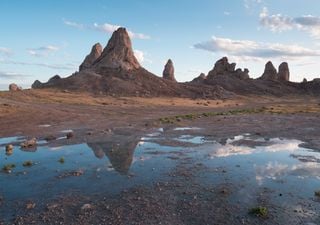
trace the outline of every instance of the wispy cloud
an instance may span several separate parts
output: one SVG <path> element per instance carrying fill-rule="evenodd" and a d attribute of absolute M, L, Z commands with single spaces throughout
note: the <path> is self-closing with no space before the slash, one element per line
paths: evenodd
<path fill-rule="evenodd" d="M 135 49 L 134 52 L 134 54 L 137 59 L 141 64 L 146 63 L 152 64 L 152 60 L 151 60 L 147 57 L 145 57 L 149 55 L 143 51 Z"/>
<path fill-rule="evenodd" d="M 106 33 L 112 33 L 122 26 L 120 25 L 116 25 L 108 23 L 101 24 L 95 23 L 93 25 L 89 25 L 81 24 L 76 22 L 64 20 L 65 21 L 63 21 L 65 25 L 79 29 L 83 29 L 92 30 L 98 31 Z M 142 39 L 144 40 L 152 38 L 148 35 L 141 33 L 137 33 L 130 30 L 128 30 L 128 33 L 131 38 L 138 39 Z"/>
<path fill-rule="evenodd" d="M 246 57 L 247 60 L 259 60 L 273 58 L 298 59 L 305 57 L 320 56 L 320 51 L 303 47 L 298 45 L 286 45 L 278 43 L 270 43 L 258 42 L 247 40 L 235 40 L 227 38 L 221 38 L 213 36 L 211 40 L 206 41 L 195 44 L 193 48 L 209 51 L 215 53 L 220 53 L 235 57 Z"/>
<path fill-rule="evenodd" d="M 243 0 L 243 4 L 246 9 L 251 9 L 253 7 L 262 3 L 262 0 Z"/>
<path fill-rule="evenodd" d="M 8 48 L 4 47 L 0 47 L 0 54 L 7 56 L 9 56 L 13 54 L 12 50 Z"/>
<path fill-rule="evenodd" d="M 43 46 L 36 48 L 30 48 L 28 49 L 28 53 L 33 56 L 39 57 L 48 56 L 50 54 L 59 50 L 59 47 L 51 45 L 46 45 L 48 46 Z"/>
<path fill-rule="evenodd" d="M 261 12 L 259 16 L 261 26 L 265 27 L 273 32 L 282 32 L 286 31 L 293 30 L 293 29 L 306 32 L 310 34 L 311 36 L 315 38 L 320 39 L 320 17 L 315 16 L 311 15 L 305 15 L 298 17 L 290 17 L 285 15 L 279 14 L 272 14 L 270 15 L 268 10 L 265 6 Z"/>
<path fill-rule="evenodd" d="M 79 29 L 83 29 L 86 27 L 82 24 L 81 24 L 74 22 L 63 19 L 63 21 L 65 25 L 73 27 Z"/>
<path fill-rule="evenodd" d="M 30 76 L 28 75 L 18 73 L 8 72 L 0 71 L 0 78 L 5 79 L 11 80 L 14 79 L 19 79 L 23 78 L 27 76 Z"/>
<path fill-rule="evenodd" d="M 66 64 L 57 64 L 39 63 L 23 62 L 19 61 L 5 60 L 0 60 L 0 64 L 9 64 L 13 65 L 30 66 L 36 66 L 48 68 L 52 69 L 67 70 L 73 70 L 77 68 L 77 66 L 73 64 L 68 63 Z"/>

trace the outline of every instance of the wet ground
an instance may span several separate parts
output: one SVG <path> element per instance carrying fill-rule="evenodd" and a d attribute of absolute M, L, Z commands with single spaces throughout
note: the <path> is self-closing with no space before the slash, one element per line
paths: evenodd
<path fill-rule="evenodd" d="M 0 215 L 4 223 L 30 224 L 183 224 L 320 224 L 320 198 L 315 193 L 320 190 L 320 153 L 310 148 L 304 148 L 303 141 L 288 138 L 264 137 L 257 133 L 240 133 L 235 136 L 219 138 L 208 135 L 204 127 L 173 127 L 155 128 L 142 135 L 109 134 L 106 138 L 95 138 L 75 144 L 64 135 L 72 130 L 63 130 L 56 135 L 59 139 L 51 141 L 39 140 L 36 148 L 22 149 L 18 146 L 26 137 L 9 137 L 0 139 L 0 167 L 11 164 L 16 165 L 12 169 L 0 172 Z M 6 155 L 5 144 L 14 144 L 13 154 Z M 250 213 L 254 209 L 266 210 L 265 214 L 260 212 Z"/>

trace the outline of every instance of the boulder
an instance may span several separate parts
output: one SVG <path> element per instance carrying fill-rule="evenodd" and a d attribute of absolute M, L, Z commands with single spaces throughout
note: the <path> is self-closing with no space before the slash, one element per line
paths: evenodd
<path fill-rule="evenodd" d="M 171 59 L 169 59 L 166 64 L 164 68 L 163 74 L 163 78 L 169 80 L 177 82 L 176 81 L 174 74 L 174 67 L 173 63 Z"/>
<path fill-rule="evenodd" d="M 281 81 L 289 81 L 290 74 L 289 69 L 288 63 L 286 62 L 282 62 L 284 63 L 281 63 L 279 67 L 278 78 Z"/>
<path fill-rule="evenodd" d="M 92 48 L 90 53 L 87 55 L 82 63 L 79 67 L 79 71 L 80 71 L 91 68 L 95 61 L 101 56 L 103 49 L 100 43 L 96 43 Z"/>
<path fill-rule="evenodd" d="M 21 87 L 14 83 L 13 83 L 9 85 L 9 91 L 20 91 L 23 89 Z"/>
<path fill-rule="evenodd" d="M 266 63 L 264 72 L 260 78 L 260 79 L 265 80 L 278 80 L 278 76 L 276 68 L 274 66 L 271 61 L 270 61 Z"/>

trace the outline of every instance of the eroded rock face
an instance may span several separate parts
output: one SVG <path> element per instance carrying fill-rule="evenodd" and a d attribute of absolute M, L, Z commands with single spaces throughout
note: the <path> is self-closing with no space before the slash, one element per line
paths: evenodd
<path fill-rule="evenodd" d="M 236 63 L 233 63 L 229 64 L 228 59 L 227 57 L 223 57 L 222 59 L 218 60 L 215 64 L 214 68 L 208 73 L 208 77 L 209 79 L 215 77 L 213 76 L 222 75 L 227 75 L 231 74 L 235 72 Z"/>
<path fill-rule="evenodd" d="M 237 69 L 234 74 L 234 76 L 235 76 L 240 79 L 243 80 L 249 79 L 250 78 L 249 73 L 249 71 L 246 67 L 242 72 L 242 69 Z"/>
<path fill-rule="evenodd" d="M 202 73 L 197 77 L 195 78 L 190 82 L 195 83 L 203 83 L 205 81 L 206 77 L 207 76 L 203 73 Z"/>
<path fill-rule="evenodd" d="M 287 62 L 282 62 L 284 63 L 281 63 L 279 67 L 278 78 L 281 81 L 289 81 L 290 76 L 289 67 Z"/>
<path fill-rule="evenodd" d="M 176 81 L 174 74 L 174 67 L 173 63 L 171 59 L 169 59 L 165 66 L 163 73 L 163 78 L 168 80 L 175 81 Z"/>
<path fill-rule="evenodd" d="M 33 89 L 41 88 L 43 84 L 38 80 L 35 80 L 33 84 L 31 86 L 32 90 Z"/>
<path fill-rule="evenodd" d="M 103 68 L 118 69 L 125 71 L 135 70 L 141 67 L 133 52 L 132 45 L 129 35 L 125 28 L 120 28 L 114 32 L 106 47 L 104 49 L 102 53 L 99 58 L 95 61 L 93 66 L 94 70 L 99 70 L 99 68 Z"/>
<path fill-rule="evenodd" d="M 278 80 L 278 76 L 276 68 L 274 66 L 270 60 L 265 66 L 265 68 L 264 72 L 260 78 L 260 79 L 265 80 Z"/>
<path fill-rule="evenodd" d="M 9 85 L 9 91 L 20 91 L 23 89 L 17 85 L 18 84 L 13 83 Z"/>
<path fill-rule="evenodd" d="M 80 71 L 91 68 L 95 61 L 101 56 L 103 49 L 100 43 L 96 43 L 92 48 L 90 53 L 87 55 L 82 63 L 79 67 L 79 71 Z"/>

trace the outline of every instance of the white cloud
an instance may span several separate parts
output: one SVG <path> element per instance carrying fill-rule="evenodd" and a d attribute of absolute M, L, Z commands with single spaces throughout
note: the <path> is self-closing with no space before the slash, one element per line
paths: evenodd
<path fill-rule="evenodd" d="M 225 10 L 224 15 L 228 16 L 232 14 L 231 13 L 227 11 L 226 12 Z"/>
<path fill-rule="evenodd" d="M 8 48 L 4 47 L 0 47 L 0 54 L 2 54 L 6 56 L 8 56 L 12 55 L 12 50 Z"/>
<path fill-rule="evenodd" d="M 68 63 L 64 64 L 57 64 L 39 63 L 33 63 L 17 61 L 7 60 L 0 60 L 0 64 L 18 65 L 25 66 L 36 66 L 48 68 L 52 69 L 67 70 L 76 70 L 77 66 L 73 64 Z"/>
<path fill-rule="evenodd" d="M 17 73 L 9 72 L 0 71 L 0 78 L 5 79 L 11 80 L 16 79 L 22 78 L 26 76 L 29 76 L 27 75 Z"/>
<path fill-rule="evenodd" d="M 63 21 L 65 25 L 79 29 L 83 29 L 94 30 L 106 33 L 112 33 L 122 26 L 108 23 L 101 24 L 95 23 L 92 25 L 87 25 L 74 22 L 73 21 L 63 20 Z M 128 30 L 128 33 L 131 38 L 136 39 L 149 39 L 152 38 L 148 35 L 141 33 L 137 33 L 130 30 Z"/>
<path fill-rule="evenodd" d="M 244 0 L 243 3 L 244 3 L 244 7 L 247 9 L 250 9 L 256 5 L 261 4 L 262 2 L 262 0 Z"/>
<path fill-rule="evenodd" d="M 134 54 L 137 59 L 139 62 L 140 63 L 142 64 L 144 61 L 144 52 L 139 50 L 134 50 Z"/>
<path fill-rule="evenodd" d="M 286 45 L 278 43 L 270 43 L 258 42 L 247 40 L 236 40 L 225 38 L 221 38 L 213 36 L 211 40 L 202 42 L 194 45 L 194 48 L 209 51 L 215 53 L 220 53 L 225 54 L 231 57 L 245 57 L 251 60 L 259 60 L 273 58 L 300 59 L 303 57 L 320 56 L 320 50 L 309 49 L 298 45 Z"/>
<path fill-rule="evenodd" d="M 75 27 L 73 28 L 82 29 L 86 27 L 82 24 L 81 24 L 74 22 L 66 20 L 63 20 L 64 24 L 68 26 Z"/>
<path fill-rule="evenodd" d="M 107 23 L 99 25 L 100 24 L 94 23 L 93 28 L 96 30 L 101 31 L 107 33 L 112 33 L 118 29 L 122 26 L 110 24 Z M 128 33 L 131 38 L 138 39 L 150 39 L 150 36 L 140 33 L 135 33 L 129 30 L 128 29 Z"/>
<path fill-rule="evenodd" d="M 32 48 L 28 49 L 28 53 L 33 56 L 40 57 L 47 56 L 51 53 L 55 52 L 59 50 L 59 47 L 51 45 L 47 45 L 49 46 L 43 46 L 36 48 Z"/>
<path fill-rule="evenodd" d="M 318 17 L 310 15 L 306 15 L 298 17 L 291 17 L 280 14 L 277 14 L 269 15 L 268 8 L 264 7 L 261 12 L 259 16 L 260 20 L 260 23 L 262 26 L 267 28 L 274 32 L 281 32 L 295 29 L 296 30 L 307 32 L 313 37 L 316 38 L 320 38 L 320 17 Z"/>

